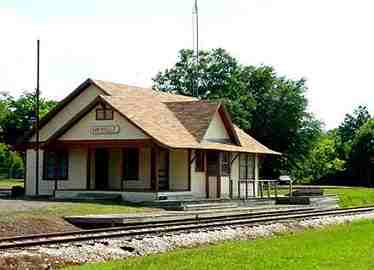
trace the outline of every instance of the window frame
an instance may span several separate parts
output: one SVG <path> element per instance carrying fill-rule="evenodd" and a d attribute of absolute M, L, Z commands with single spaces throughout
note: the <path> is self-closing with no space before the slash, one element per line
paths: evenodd
<path fill-rule="evenodd" d="M 239 179 L 242 180 L 254 179 L 255 177 L 255 157 L 253 154 L 247 153 L 240 153 L 239 156 Z M 243 178 L 242 169 L 245 168 L 245 174 Z M 250 170 L 252 170 L 252 173 L 250 173 Z M 243 156 L 245 157 L 243 160 Z M 251 163 L 252 161 L 252 165 Z"/>
<path fill-rule="evenodd" d="M 49 181 L 54 180 L 62 180 L 67 181 L 69 178 L 69 151 L 67 150 L 45 150 L 43 153 L 43 180 Z M 48 175 L 48 165 L 47 163 L 48 159 L 48 155 L 52 154 L 50 153 L 54 153 L 59 157 L 66 157 L 65 166 L 64 172 L 65 170 L 65 174 L 63 177 L 51 176 Z"/>
<path fill-rule="evenodd" d="M 140 149 L 138 148 L 123 148 L 122 153 L 122 180 L 125 181 L 139 181 L 140 169 Z M 134 158 L 137 162 L 134 161 L 136 165 L 136 169 L 134 169 L 135 174 L 132 175 L 128 173 L 129 169 L 128 170 L 129 166 L 128 160 L 133 160 Z M 132 151 L 136 151 L 136 155 L 129 158 L 130 157 L 130 153 L 128 153 Z"/>
<path fill-rule="evenodd" d="M 205 172 L 205 154 L 203 150 L 195 150 L 195 172 Z"/>
<path fill-rule="evenodd" d="M 96 120 L 98 121 L 113 120 L 114 118 L 114 114 L 113 109 L 109 108 L 97 108 L 96 111 Z M 102 113 L 102 117 L 99 117 L 99 113 Z"/>

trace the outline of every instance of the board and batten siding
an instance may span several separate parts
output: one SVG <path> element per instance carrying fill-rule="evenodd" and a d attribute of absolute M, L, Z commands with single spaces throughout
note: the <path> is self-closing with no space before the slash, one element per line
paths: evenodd
<path fill-rule="evenodd" d="M 124 140 L 147 139 L 149 137 L 136 127 L 128 121 L 121 115 L 118 112 L 114 111 L 113 120 L 96 120 L 96 109 L 102 107 L 98 106 L 92 110 L 72 127 L 63 135 L 58 139 L 62 141 L 77 140 L 114 140 L 119 139 Z M 97 134 L 95 135 L 91 134 L 91 128 L 98 127 L 111 127 L 113 126 L 119 127 L 119 131 L 112 134 Z"/>
<path fill-rule="evenodd" d="M 83 91 L 63 108 L 62 110 L 53 117 L 53 119 L 40 129 L 40 140 L 41 142 L 45 141 L 68 122 L 68 121 L 82 110 L 82 108 L 90 103 L 99 95 L 105 94 L 95 86 L 92 85 Z M 35 136 L 33 136 L 30 141 L 35 141 Z"/>
<path fill-rule="evenodd" d="M 86 174 L 87 150 L 80 148 L 70 148 L 69 150 L 68 179 L 58 181 L 58 189 L 86 189 Z M 26 169 L 27 167 L 26 180 L 26 195 L 31 196 L 36 194 L 35 190 L 36 186 L 36 178 L 35 167 L 36 163 L 35 161 L 36 151 L 30 148 L 27 152 Z M 55 180 L 47 180 L 43 179 L 43 150 L 39 150 L 39 195 L 52 195 L 55 187 Z"/>

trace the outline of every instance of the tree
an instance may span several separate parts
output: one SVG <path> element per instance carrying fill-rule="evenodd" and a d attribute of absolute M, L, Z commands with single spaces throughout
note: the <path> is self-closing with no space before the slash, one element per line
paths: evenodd
<path fill-rule="evenodd" d="M 285 158 L 281 160 L 277 159 L 265 163 L 264 172 L 265 176 L 275 177 L 282 168 L 290 171 L 298 159 L 307 153 L 312 141 L 321 130 L 321 124 L 311 115 L 306 112 L 307 102 L 305 95 L 306 88 L 304 79 L 296 80 L 291 80 L 278 75 L 272 67 L 262 65 L 257 67 L 240 65 L 236 59 L 231 56 L 223 49 L 214 49 L 207 51 L 200 51 L 199 56 L 200 61 L 197 67 L 194 66 L 192 50 L 181 50 L 176 64 L 171 68 L 157 74 L 154 79 L 154 88 L 158 90 L 192 96 L 192 91 L 194 75 L 197 69 L 198 97 L 202 99 L 220 100 L 226 105 L 232 116 L 234 123 L 266 145 L 285 154 Z"/>
<path fill-rule="evenodd" d="M 363 125 L 361 127 L 356 134 L 353 140 L 352 147 L 352 151 L 350 154 L 350 156 L 354 170 L 355 176 L 359 178 L 361 184 L 369 186 L 374 186 L 374 123 L 374 119 L 370 119 Z"/>
<path fill-rule="evenodd" d="M 366 106 L 360 105 L 353 112 L 353 114 L 346 114 L 344 119 L 338 128 L 337 146 L 339 154 L 343 158 L 347 159 L 349 156 L 352 148 L 352 144 L 357 131 L 371 118 L 371 116 Z"/>
<path fill-rule="evenodd" d="M 310 151 L 306 157 L 298 162 L 298 169 L 294 171 L 297 179 L 301 180 L 301 182 L 314 183 L 319 183 L 324 180 L 326 184 L 328 178 L 344 170 L 345 162 L 344 160 L 339 159 L 338 154 L 336 150 L 335 141 L 336 131 L 333 131 L 326 134 L 321 135 L 312 147 Z"/>
<path fill-rule="evenodd" d="M 4 114 L 0 118 L 0 126 L 3 130 L 3 141 L 7 144 L 15 144 L 18 138 L 22 137 L 26 131 L 30 129 L 32 124 L 32 119 L 35 118 L 35 97 L 33 93 L 28 92 L 24 92 L 20 97 L 16 98 L 6 93 L 0 97 L 0 110 L 4 110 Z M 52 100 L 48 100 L 44 98 L 40 98 L 40 105 L 39 116 L 41 117 L 45 115 L 57 102 Z"/>

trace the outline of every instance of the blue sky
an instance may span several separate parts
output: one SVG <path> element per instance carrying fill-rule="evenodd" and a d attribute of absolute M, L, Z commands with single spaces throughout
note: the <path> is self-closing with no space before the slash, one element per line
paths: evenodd
<path fill-rule="evenodd" d="M 172 0 L 146 1 L 113 0 L 17 1 L 0 0 L 0 23 L 1 29 L 0 56 L 0 90 L 10 91 L 15 95 L 26 89 L 33 89 L 35 85 L 35 46 L 37 37 L 41 39 L 41 88 L 44 95 L 52 98 L 61 99 L 88 77 L 145 86 L 150 86 L 152 77 L 160 70 L 173 64 L 179 49 L 192 47 L 192 0 Z M 291 78 L 306 77 L 308 86 L 309 110 L 325 122 L 327 128 L 335 127 L 341 122 L 345 114 L 360 104 L 367 104 L 374 114 L 374 92 L 372 88 L 372 64 L 374 60 L 374 38 L 372 33 L 374 2 L 367 0 L 313 0 L 234 0 L 199 0 L 201 35 L 200 43 L 202 48 L 224 47 L 244 64 L 262 64 L 273 65 L 281 74 Z"/>

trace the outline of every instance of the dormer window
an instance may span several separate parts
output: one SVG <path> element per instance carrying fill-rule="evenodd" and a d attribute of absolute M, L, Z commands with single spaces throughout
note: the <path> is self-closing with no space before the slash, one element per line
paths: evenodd
<path fill-rule="evenodd" d="M 113 110 L 109 108 L 100 108 L 96 109 L 96 120 L 113 120 Z"/>

